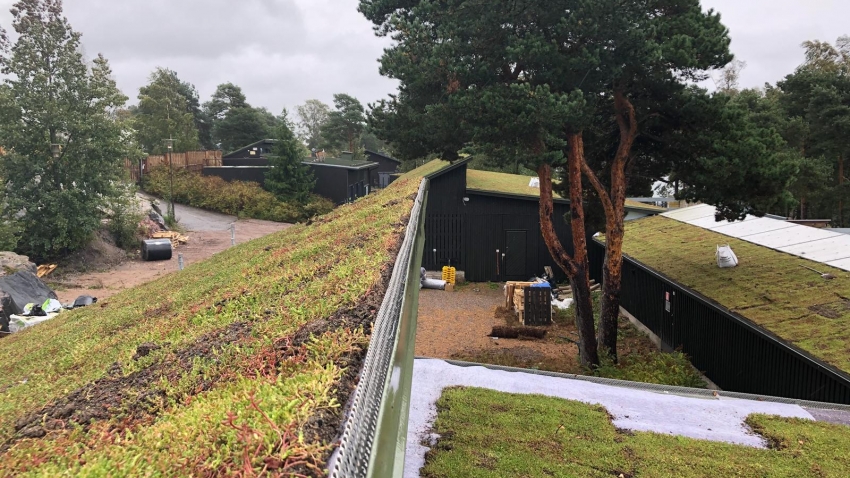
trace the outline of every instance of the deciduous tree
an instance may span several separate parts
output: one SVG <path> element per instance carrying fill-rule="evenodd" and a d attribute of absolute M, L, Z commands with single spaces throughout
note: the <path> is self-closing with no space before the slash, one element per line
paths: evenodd
<path fill-rule="evenodd" d="M 321 135 L 323 127 L 328 120 L 330 112 L 330 107 L 324 103 L 316 99 L 311 99 L 306 101 L 304 105 L 299 105 L 296 109 L 298 120 L 297 126 L 302 139 L 310 149 L 321 147 L 322 139 Z"/>
<path fill-rule="evenodd" d="M 19 38 L 13 43 L 3 30 L 0 34 L 0 62 L 5 79 L 0 91 L 0 143 L 3 147 L 0 174 L 5 184 L 4 219 L 22 225 L 19 248 L 37 259 L 51 258 L 84 245 L 107 216 L 110 203 L 121 194 L 122 162 L 127 152 L 122 139 L 122 129 L 116 120 L 116 111 L 124 105 L 127 99 L 117 88 L 106 59 L 98 55 L 90 64 L 84 60 L 80 47 L 80 33 L 74 31 L 63 13 L 61 0 L 20 0 L 12 7 L 13 27 Z M 57 151 L 51 151 L 54 144 L 61 148 Z"/>

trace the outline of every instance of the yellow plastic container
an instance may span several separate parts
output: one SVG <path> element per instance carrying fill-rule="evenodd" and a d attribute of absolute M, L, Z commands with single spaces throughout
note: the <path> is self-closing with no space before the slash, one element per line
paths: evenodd
<path fill-rule="evenodd" d="M 442 279 L 448 283 L 454 285 L 456 282 L 456 268 L 454 267 L 444 266 L 442 269 Z"/>

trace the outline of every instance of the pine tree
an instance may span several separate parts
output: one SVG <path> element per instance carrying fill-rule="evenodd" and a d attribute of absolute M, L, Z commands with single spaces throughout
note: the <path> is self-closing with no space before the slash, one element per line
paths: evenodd
<path fill-rule="evenodd" d="M 269 158 L 271 168 L 265 175 L 265 188 L 276 195 L 281 201 L 303 205 L 307 203 L 310 198 L 315 181 L 314 176 L 309 166 L 303 164 L 305 148 L 296 137 L 284 113 L 277 130 L 276 137 L 276 142 L 272 150 L 272 154 Z"/>

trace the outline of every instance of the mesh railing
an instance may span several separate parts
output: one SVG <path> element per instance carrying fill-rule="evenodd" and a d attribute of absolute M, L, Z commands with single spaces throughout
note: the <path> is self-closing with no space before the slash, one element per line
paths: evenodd
<path fill-rule="evenodd" d="M 399 475 L 403 469 L 403 457 L 413 360 L 412 337 L 415 332 L 416 310 L 419 288 L 418 277 L 423 247 L 424 205 L 426 200 L 428 181 L 422 180 L 387 290 L 374 325 L 369 346 L 357 387 L 350 402 L 339 445 L 329 463 L 330 476 L 339 478 Z"/>

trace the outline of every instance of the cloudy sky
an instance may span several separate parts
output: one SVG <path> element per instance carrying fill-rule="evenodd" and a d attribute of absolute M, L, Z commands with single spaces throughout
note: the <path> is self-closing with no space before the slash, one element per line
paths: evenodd
<path fill-rule="evenodd" d="M 266 107 L 276 113 L 315 97 L 330 104 L 333 93 L 346 92 L 357 97 L 365 104 L 383 97 L 395 89 L 395 83 L 379 75 L 377 60 L 387 43 L 386 39 L 375 37 L 370 24 L 356 11 L 358 0 L 65 0 L 66 13 L 73 27 L 83 34 L 84 49 L 90 58 L 101 52 L 110 60 L 120 88 L 133 100 L 153 69 L 160 65 L 175 70 L 182 79 L 195 84 L 203 101 L 207 100 L 218 84 L 229 81 L 241 86 L 252 104 Z M 731 30 L 733 53 L 748 64 L 742 75 L 742 86 L 760 86 L 767 82 L 773 83 L 790 73 L 803 59 L 799 44 L 806 40 L 817 39 L 833 42 L 839 36 L 850 33 L 850 0 L 702 0 L 704 8 L 714 8 L 722 13 L 724 22 Z M 7 12 L 14 0 L 0 0 L 0 24 L 9 30 L 11 15 Z"/>

